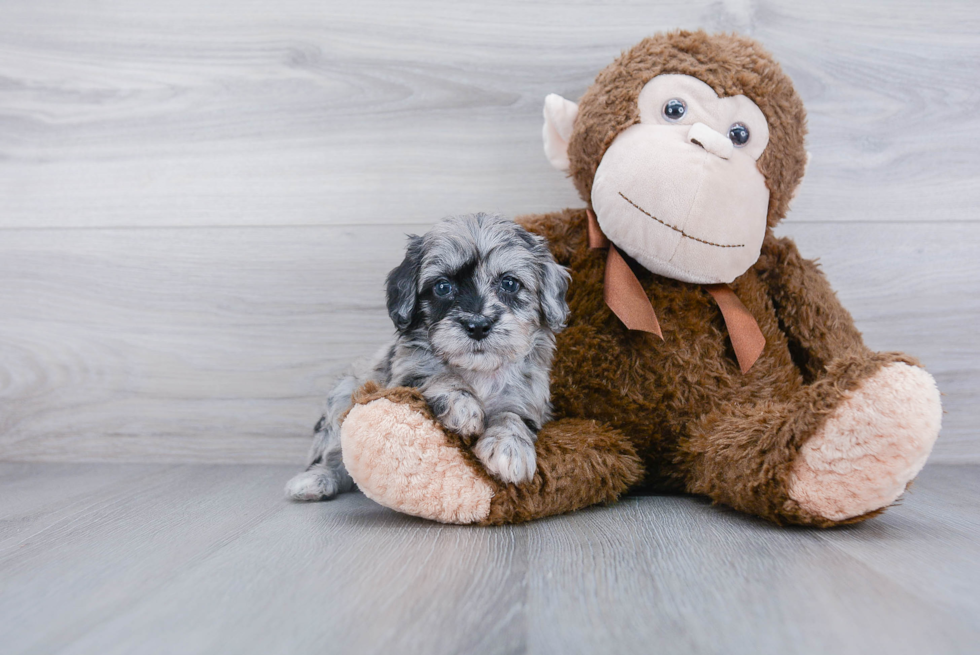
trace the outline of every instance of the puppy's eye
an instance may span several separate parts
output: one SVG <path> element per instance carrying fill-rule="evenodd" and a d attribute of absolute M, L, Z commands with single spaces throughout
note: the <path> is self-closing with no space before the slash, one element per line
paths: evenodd
<path fill-rule="evenodd" d="M 452 282 L 444 278 L 437 280 L 433 288 L 433 293 L 438 297 L 444 298 L 452 294 L 454 290 L 454 286 Z"/>
<path fill-rule="evenodd" d="M 518 280 L 511 276 L 506 276 L 501 279 L 500 284 L 501 290 L 507 293 L 515 293 L 520 290 L 521 286 Z"/>

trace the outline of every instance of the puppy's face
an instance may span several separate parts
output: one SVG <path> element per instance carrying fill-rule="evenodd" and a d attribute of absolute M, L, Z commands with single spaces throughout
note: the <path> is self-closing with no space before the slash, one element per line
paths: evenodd
<path fill-rule="evenodd" d="M 422 237 L 411 237 L 405 260 L 388 276 L 388 309 L 394 324 L 401 334 L 426 341 L 434 353 L 452 365 L 471 370 L 491 371 L 527 355 L 543 333 L 558 332 L 563 328 L 568 309 L 564 298 L 568 282 L 568 273 L 555 262 L 543 240 L 504 218 L 481 214 L 446 219 Z"/>

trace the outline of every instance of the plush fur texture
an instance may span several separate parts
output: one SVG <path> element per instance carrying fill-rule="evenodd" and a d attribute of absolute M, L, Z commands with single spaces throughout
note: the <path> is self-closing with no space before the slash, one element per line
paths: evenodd
<path fill-rule="evenodd" d="M 536 446 L 538 454 L 538 467 L 532 481 L 521 485 L 498 485 L 489 515 L 482 523 L 495 525 L 528 521 L 579 509 L 599 503 L 612 503 L 643 478 L 643 465 L 630 440 L 613 428 L 593 420 L 562 419 L 549 423 L 540 432 Z"/>
<path fill-rule="evenodd" d="M 464 456 L 466 449 L 448 439 L 433 419 L 424 400 L 410 389 L 400 388 L 393 395 L 398 404 L 380 394 L 377 389 L 367 388 L 350 411 L 343 424 L 341 435 L 343 458 L 347 468 L 356 479 L 364 481 L 363 492 L 381 505 L 397 507 L 402 512 L 446 523 L 473 523 L 485 520 L 489 514 L 494 488 L 489 476 L 473 461 Z"/>
<path fill-rule="evenodd" d="M 592 180 L 590 202 L 605 237 L 651 272 L 682 281 L 701 284 L 730 283 L 756 262 L 766 233 L 770 193 L 758 163 L 769 143 L 767 122 L 761 110 L 747 96 L 719 97 L 709 85 L 689 75 L 661 74 L 649 82 L 639 94 L 639 122 L 619 133 L 604 152 Z M 735 125 L 744 130 L 745 141 L 736 149 L 730 134 Z M 679 103 L 675 120 L 664 116 L 664 108 L 671 102 Z"/>
<path fill-rule="evenodd" d="M 307 469 L 288 482 L 285 493 L 296 500 L 322 500 L 351 489 L 354 483 L 343 464 L 340 421 L 351 404 L 351 394 L 366 381 L 388 387 L 417 386 L 442 425 L 472 442 L 475 455 L 492 474 L 509 483 L 529 480 L 534 474 L 536 432 L 551 418 L 549 371 L 555 345 L 555 334 L 563 329 L 567 313 L 565 298 L 569 274 L 555 262 L 544 240 L 499 215 L 475 214 L 444 219 L 423 236 L 410 236 L 404 260 L 387 278 L 387 306 L 397 334 L 370 362 L 355 364 L 328 396 L 325 413 L 316 426 Z"/>
<path fill-rule="evenodd" d="M 388 276 L 388 310 L 399 334 L 388 359 L 393 365 L 383 378 L 385 386 L 417 385 L 444 427 L 474 442 L 474 453 L 493 475 L 504 481 L 517 483 L 530 479 L 534 472 L 536 431 L 550 419 L 548 374 L 555 343 L 554 335 L 563 329 L 567 313 L 565 298 L 569 274 L 554 261 L 544 241 L 503 217 L 479 214 L 442 221 L 423 237 L 411 237 L 405 261 Z"/>
<path fill-rule="evenodd" d="M 496 488 L 487 522 L 511 522 L 574 509 L 589 501 L 609 500 L 626 488 L 642 486 L 657 490 L 703 494 L 722 504 L 774 521 L 824 527 L 863 520 L 885 509 L 919 470 L 938 434 L 941 409 L 933 380 L 909 355 L 871 352 L 816 263 L 802 258 L 791 240 L 774 238 L 770 230 L 784 215 L 805 168 L 805 112 L 788 78 L 757 42 L 733 35 L 675 32 L 646 39 L 603 71 L 581 101 L 569 148 L 571 178 L 587 203 L 596 168 L 616 134 L 637 121 L 636 100 L 640 89 L 658 73 L 681 73 L 706 81 L 719 95 L 745 94 L 766 114 L 771 141 L 757 163 L 770 191 L 768 229 L 757 262 L 730 285 L 754 317 L 767 341 L 761 356 L 746 374 L 739 369 L 721 312 L 705 287 L 657 275 L 629 262 L 658 315 L 664 338 L 627 329 L 604 303 L 605 252 L 589 249 L 585 208 L 517 219 L 529 230 L 547 238 L 556 260 L 571 270 L 569 326 L 559 336 L 550 379 L 556 426 L 571 426 L 553 448 L 545 445 L 551 425 L 543 427 L 537 446 L 541 483 Z M 600 498 L 587 496 L 596 487 L 604 490 Z"/>
<path fill-rule="evenodd" d="M 806 163 L 804 140 L 806 133 L 806 113 L 801 100 L 780 66 L 757 41 L 737 35 L 679 31 L 644 39 L 601 72 L 580 101 L 578 115 L 569 146 L 570 174 L 583 201 L 590 203 L 593 177 L 604 153 L 617 135 L 628 127 L 639 122 L 638 97 L 645 84 L 660 74 L 690 75 L 708 84 L 720 97 L 745 95 L 763 111 L 769 124 L 770 142 L 758 163 L 770 191 L 768 219 L 771 227 L 785 216 L 794 192 L 804 174 Z"/>
<path fill-rule="evenodd" d="M 816 434 L 804 444 L 790 474 L 789 495 L 806 512 L 836 520 L 865 514 L 894 502 L 925 464 L 941 425 L 939 392 L 932 378 L 921 369 L 891 363 L 863 382 L 851 392 Z"/>
<path fill-rule="evenodd" d="M 613 430 L 591 421 L 567 420 L 550 422 L 539 434 L 536 446 L 541 464 L 530 481 L 519 485 L 506 485 L 488 475 L 456 433 L 442 431 L 419 391 L 408 388 L 384 389 L 371 382 L 354 394 L 354 407 L 342 425 L 343 459 L 365 493 L 379 504 L 410 514 L 446 523 L 476 523 L 491 525 L 523 522 L 614 500 L 642 478 L 642 463 L 627 439 Z"/>

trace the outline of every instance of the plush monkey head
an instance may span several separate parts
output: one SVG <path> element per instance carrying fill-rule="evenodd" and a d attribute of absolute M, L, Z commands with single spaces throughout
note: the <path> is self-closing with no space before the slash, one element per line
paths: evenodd
<path fill-rule="evenodd" d="M 545 100 L 544 152 L 555 167 L 569 172 L 582 198 L 591 206 L 604 233 L 618 247 L 654 273 L 691 283 L 729 283 L 756 263 L 766 231 L 783 218 L 804 172 L 807 156 L 804 146 L 806 117 L 802 102 L 778 64 L 758 43 L 743 36 L 679 31 L 646 38 L 601 72 L 578 104 L 552 94 Z"/>

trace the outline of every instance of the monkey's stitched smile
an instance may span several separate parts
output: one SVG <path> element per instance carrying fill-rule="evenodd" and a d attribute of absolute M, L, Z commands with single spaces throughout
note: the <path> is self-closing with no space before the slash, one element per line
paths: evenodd
<path fill-rule="evenodd" d="M 688 234 L 683 230 L 660 219 L 652 215 L 627 197 L 621 192 L 617 193 L 632 206 L 650 218 L 667 227 L 679 233 L 682 237 L 690 239 L 703 244 L 721 248 L 739 248 L 744 247 L 744 244 L 737 244 L 731 245 L 714 243 Z"/>

